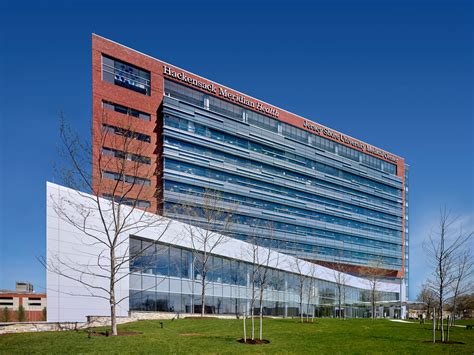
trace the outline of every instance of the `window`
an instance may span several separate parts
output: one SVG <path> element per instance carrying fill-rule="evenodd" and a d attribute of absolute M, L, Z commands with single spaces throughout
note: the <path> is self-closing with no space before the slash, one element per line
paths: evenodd
<path fill-rule="evenodd" d="M 247 110 L 246 113 L 247 118 L 247 122 L 252 125 L 254 125 L 264 129 L 269 130 L 276 133 L 278 132 L 278 121 L 269 117 L 265 116 L 249 110 Z"/>
<path fill-rule="evenodd" d="M 342 145 L 338 145 L 337 155 L 342 156 L 355 161 L 359 161 L 359 152 L 353 149 Z"/>
<path fill-rule="evenodd" d="M 192 104 L 200 107 L 204 107 L 204 100 L 205 94 L 182 85 L 180 85 L 169 80 L 165 80 L 165 86 L 164 90 L 166 95 Z"/>
<path fill-rule="evenodd" d="M 13 306 L 13 297 L 0 297 L 0 306 Z"/>
<path fill-rule="evenodd" d="M 181 249 L 176 248 L 174 247 L 170 247 L 169 271 L 169 276 L 178 277 L 185 277 L 187 276 L 185 272 L 186 263 L 183 266 L 183 262 L 181 254 Z"/>
<path fill-rule="evenodd" d="M 151 180 L 143 178 L 137 177 L 138 176 L 125 175 L 113 172 L 108 171 L 104 171 L 103 173 L 103 177 L 109 179 L 115 180 L 118 181 L 124 181 L 124 182 L 133 184 L 149 186 L 151 185 Z"/>
<path fill-rule="evenodd" d="M 234 118 L 240 121 L 244 120 L 243 119 L 243 108 L 237 105 L 232 104 L 227 102 L 223 100 L 218 99 L 212 96 L 209 96 L 209 110 L 215 112 Z"/>
<path fill-rule="evenodd" d="M 148 165 L 152 164 L 151 163 L 151 159 L 148 157 L 143 156 L 131 153 L 127 153 L 122 151 L 103 147 L 102 152 L 104 155 L 116 157 L 116 158 L 128 160 Z"/>
<path fill-rule="evenodd" d="M 134 139 L 149 143 L 151 142 L 151 137 L 147 135 L 140 133 L 128 130 L 114 126 L 105 124 L 103 124 L 103 127 L 106 132 L 109 132 L 117 135 L 121 135 L 125 137 Z"/>
<path fill-rule="evenodd" d="M 102 76 L 104 81 L 109 82 L 122 87 L 150 96 L 151 92 L 150 83 L 150 72 L 126 63 L 103 55 L 102 58 Z"/>
<path fill-rule="evenodd" d="M 102 101 L 102 104 L 103 108 L 117 112 L 135 117 L 146 121 L 150 121 L 151 117 L 150 114 L 145 113 L 141 111 L 126 107 L 121 105 L 106 101 Z"/>

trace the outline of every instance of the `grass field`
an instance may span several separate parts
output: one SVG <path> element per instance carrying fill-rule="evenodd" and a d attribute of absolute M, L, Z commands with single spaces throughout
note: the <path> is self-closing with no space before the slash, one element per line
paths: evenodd
<path fill-rule="evenodd" d="M 415 353 L 430 354 L 437 353 L 474 354 L 474 330 L 467 330 L 463 328 L 451 328 L 451 340 L 461 342 L 465 344 L 429 344 L 432 335 L 429 323 L 422 326 L 417 323 L 400 323 L 382 320 L 353 319 L 349 320 L 327 319 L 316 319 L 314 324 L 301 324 L 295 319 L 264 319 L 264 338 L 270 340 L 270 344 L 258 345 L 239 344 L 236 340 L 242 337 L 242 320 L 197 319 L 183 319 L 176 321 L 164 321 L 164 328 L 160 329 L 160 321 L 140 321 L 119 326 L 119 331 L 131 331 L 143 333 L 138 335 L 116 337 L 94 336 L 89 339 L 85 331 L 31 333 L 0 335 L 0 354 L 19 353 L 48 353 L 65 354 L 88 353 L 187 353 L 242 353 L 246 352 L 265 353 L 294 353 L 355 354 L 382 353 L 386 354 Z"/>

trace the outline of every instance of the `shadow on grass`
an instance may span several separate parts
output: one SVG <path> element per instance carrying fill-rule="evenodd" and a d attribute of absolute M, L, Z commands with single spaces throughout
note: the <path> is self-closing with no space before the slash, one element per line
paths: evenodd
<path fill-rule="evenodd" d="M 447 345 L 465 345 L 465 343 L 464 342 L 454 341 L 449 341 L 443 342 L 440 340 L 436 340 L 436 344 Z M 433 343 L 432 339 L 431 341 L 423 341 L 423 343 Z"/>

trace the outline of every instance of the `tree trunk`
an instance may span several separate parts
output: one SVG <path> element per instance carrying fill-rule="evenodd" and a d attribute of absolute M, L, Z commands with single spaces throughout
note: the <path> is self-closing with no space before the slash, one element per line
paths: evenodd
<path fill-rule="evenodd" d="M 244 310 L 243 317 L 243 323 L 244 339 L 245 344 L 247 340 L 246 325 L 246 319 L 247 315 L 245 311 Z"/>
<path fill-rule="evenodd" d="M 303 323 L 303 304 L 304 303 L 300 302 L 300 322 Z"/>
<path fill-rule="evenodd" d="M 259 339 L 262 340 L 263 334 L 262 328 L 263 322 L 263 286 L 262 284 L 262 288 L 260 292 L 260 296 L 259 300 L 260 306 L 260 314 L 259 335 Z"/>
<path fill-rule="evenodd" d="M 456 306 L 457 308 L 456 301 L 456 296 L 457 298 L 456 294 L 454 297 L 453 304 L 453 310 L 451 320 L 451 324 L 452 326 L 455 325 L 456 311 Z"/>
<path fill-rule="evenodd" d="M 111 321 L 112 335 L 115 336 L 119 333 L 117 331 L 116 312 L 116 308 L 115 301 L 111 302 L 110 306 L 111 308 Z"/>
<path fill-rule="evenodd" d="M 202 276 L 201 289 L 201 299 L 202 303 L 201 312 L 201 317 L 204 317 L 205 311 L 205 278 L 206 277 Z"/>
<path fill-rule="evenodd" d="M 256 339 L 255 338 L 255 330 L 254 313 L 254 307 L 252 304 L 251 317 L 252 333 L 252 340 Z"/>
<path fill-rule="evenodd" d="M 338 318 L 342 318 L 341 315 L 341 291 L 339 287 L 338 294 L 338 312 L 339 310 Z"/>
<path fill-rule="evenodd" d="M 445 341 L 444 336 L 443 318 L 443 295 L 442 297 L 443 288 L 441 288 L 440 291 L 441 295 L 439 299 L 440 303 L 440 308 L 439 313 L 440 319 L 440 323 L 439 323 L 441 327 L 441 341 L 443 342 Z"/>
<path fill-rule="evenodd" d="M 303 323 L 303 285 L 301 285 L 300 300 L 300 322 Z"/>
<path fill-rule="evenodd" d="M 372 298 L 371 296 L 372 300 L 371 300 L 372 302 L 372 319 L 375 320 L 376 318 L 375 300 L 375 293 L 373 290 L 372 294 Z"/>
<path fill-rule="evenodd" d="M 345 304 L 345 288 L 343 288 L 342 300 L 342 304 L 346 305 Z M 344 310 L 343 317 L 342 317 L 345 321 L 346 317 L 345 308 Z"/>
<path fill-rule="evenodd" d="M 110 273 L 110 299 L 109 297 L 110 309 L 111 321 L 112 335 L 115 336 L 119 333 L 117 332 L 116 311 L 115 287 L 115 246 L 112 246 L 112 247 L 110 251 L 111 264 Z"/>
<path fill-rule="evenodd" d="M 307 308 L 306 306 L 307 312 L 306 321 L 309 322 L 310 306 L 310 298 L 308 295 L 308 299 Z"/>
<path fill-rule="evenodd" d="M 252 284 L 252 292 L 251 311 L 251 324 L 252 340 L 256 339 L 255 338 L 255 331 L 254 314 L 255 298 L 255 277 L 253 277 Z"/>

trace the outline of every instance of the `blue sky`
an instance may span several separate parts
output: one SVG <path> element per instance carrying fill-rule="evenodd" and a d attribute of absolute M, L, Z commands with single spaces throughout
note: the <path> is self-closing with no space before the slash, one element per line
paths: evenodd
<path fill-rule="evenodd" d="M 473 18 L 471 1 L 446 1 L 369 1 L 257 2 L 153 1 L 82 1 L 72 5 L 62 1 L 5 1 L 0 5 L 1 26 L 0 147 L 0 288 L 13 288 L 15 280 L 30 280 L 40 291 L 45 285 L 45 273 L 35 258 L 45 254 L 45 181 L 55 181 L 53 165 L 58 162 L 58 115 L 62 110 L 75 129 L 89 137 L 91 116 L 91 33 L 96 33 L 338 130 L 404 157 L 410 165 L 411 298 L 416 297 L 417 287 L 429 274 L 421 243 L 434 224 L 440 207 L 446 205 L 459 215 L 465 226 L 474 227 L 473 124 Z"/>

